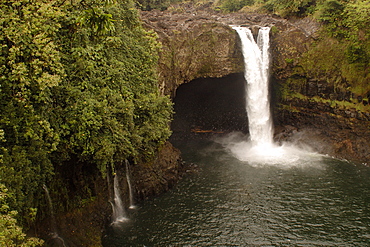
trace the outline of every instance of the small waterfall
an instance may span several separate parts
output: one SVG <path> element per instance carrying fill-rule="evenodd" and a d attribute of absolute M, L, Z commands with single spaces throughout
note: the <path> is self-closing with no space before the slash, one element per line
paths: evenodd
<path fill-rule="evenodd" d="M 130 209 L 134 209 L 137 207 L 134 204 L 133 190 L 131 182 L 130 175 L 129 163 L 126 159 L 126 178 L 128 186 L 129 192 L 129 201 L 130 205 L 129 207 Z"/>
<path fill-rule="evenodd" d="M 49 208 L 51 229 L 51 233 L 49 234 L 50 238 L 48 241 L 50 245 L 53 244 L 53 246 L 57 246 L 66 247 L 66 245 L 64 239 L 60 237 L 57 230 L 57 226 L 55 216 L 54 210 L 52 202 L 49 191 L 46 185 L 44 183 L 43 186 L 42 186 L 45 192 L 45 193 Z"/>
<path fill-rule="evenodd" d="M 50 216 L 51 231 L 55 233 L 57 232 L 56 221 L 54 211 L 53 205 L 51 199 L 49 192 L 49 191 L 46 185 L 44 184 L 43 186 L 48 204 Z"/>
<path fill-rule="evenodd" d="M 247 111 L 249 124 L 250 140 L 253 145 L 264 145 L 266 144 L 271 145 L 273 141 L 273 135 L 272 120 L 270 111 L 269 92 L 268 84 L 269 78 L 269 55 L 268 51 L 269 47 L 269 34 L 270 28 L 266 27 L 260 28 L 256 43 L 253 37 L 251 30 L 245 27 L 233 27 L 238 33 L 242 42 L 242 50 L 244 58 L 245 70 L 245 77 L 247 84 L 246 91 Z"/>
<path fill-rule="evenodd" d="M 119 177 L 117 173 L 115 173 L 113 183 L 114 197 L 112 205 L 113 213 L 112 217 L 113 223 L 122 222 L 127 220 L 126 214 L 123 202 L 121 196 L 121 192 L 119 182 Z"/>

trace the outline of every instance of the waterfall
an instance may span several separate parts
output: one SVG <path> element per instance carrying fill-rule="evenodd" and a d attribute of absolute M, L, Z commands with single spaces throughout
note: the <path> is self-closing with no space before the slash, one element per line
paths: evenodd
<path fill-rule="evenodd" d="M 44 183 L 43 186 L 42 186 L 45 192 L 46 198 L 48 203 L 50 214 L 51 233 L 49 234 L 50 238 L 48 241 L 49 244 L 53 246 L 57 246 L 66 247 L 66 245 L 64 239 L 60 237 L 57 231 L 57 227 L 54 210 L 52 202 L 49 191 L 46 185 Z"/>
<path fill-rule="evenodd" d="M 132 185 L 131 183 L 130 174 L 129 163 L 126 159 L 126 178 L 128 186 L 129 192 L 129 201 L 130 205 L 129 207 L 130 209 L 134 209 L 136 208 L 134 204 L 133 191 Z"/>
<path fill-rule="evenodd" d="M 288 143 L 284 143 L 280 147 L 273 142 L 273 127 L 270 109 L 269 90 L 269 37 L 270 27 L 264 27 L 260 28 L 256 43 L 251 31 L 245 27 L 233 27 L 239 35 L 242 45 L 242 50 L 245 68 L 244 75 L 246 82 L 246 109 L 248 117 L 249 136 L 249 140 L 245 142 L 245 138 L 236 133 L 231 134 L 220 141 L 240 160 L 256 166 L 263 165 L 274 165 L 281 166 L 285 168 L 300 165 L 302 161 L 307 160 L 317 159 L 317 155 L 298 148 L 293 145 Z"/>
<path fill-rule="evenodd" d="M 50 216 L 50 219 L 51 229 L 53 233 L 56 233 L 57 231 L 55 216 L 53 206 L 49 192 L 49 191 L 46 185 L 44 184 L 43 186 L 48 204 Z"/>
<path fill-rule="evenodd" d="M 113 183 L 114 199 L 112 204 L 113 212 L 112 219 L 113 217 L 113 223 L 122 222 L 126 220 L 127 220 L 126 214 L 123 202 L 121 196 L 121 192 L 119 182 L 119 177 L 117 173 L 116 172 L 114 176 Z"/>
<path fill-rule="evenodd" d="M 268 51 L 269 47 L 269 34 L 270 28 L 266 27 L 260 28 L 256 43 L 254 39 L 251 30 L 245 27 L 233 27 L 239 34 L 242 44 L 242 52 L 244 57 L 245 71 L 244 75 L 247 83 L 246 90 L 246 105 L 249 124 L 250 140 L 253 145 L 259 145 L 272 144 L 273 140 L 273 132 L 270 108 L 268 83 L 269 75 L 269 55 Z"/>

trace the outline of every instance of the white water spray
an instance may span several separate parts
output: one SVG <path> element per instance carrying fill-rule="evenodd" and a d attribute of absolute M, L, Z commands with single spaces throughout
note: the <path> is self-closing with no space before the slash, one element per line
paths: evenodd
<path fill-rule="evenodd" d="M 49 234 L 50 238 L 48 241 L 56 246 L 59 246 L 66 247 L 66 245 L 64 239 L 60 237 L 57 230 L 57 226 L 55 216 L 54 210 L 52 202 L 49 191 L 46 185 L 44 184 L 43 183 L 43 188 L 45 192 L 46 198 L 47 199 L 50 213 L 50 219 L 51 229 L 53 231 Z"/>
<path fill-rule="evenodd" d="M 251 30 L 244 27 L 236 27 L 234 28 L 238 33 L 242 42 L 242 50 L 244 58 L 245 70 L 244 74 L 247 84 L 246 91 L 247 111 L 249 124 L 250 140 L 253 145 L 271 145 L 273 138 L 273 133 L 268 92 L 269 56 L 268 52 L 269 46 L 269 34 L 270 28 L 266 27 L 260 29 L 258 34 L 257 43 L 254 40 Z"/>
<path fill-rule="evenodd" d="M 132 187 L 130 176 L 129 162 L 126 159 L 126 178 L 128 186 L 129 192 L 129 200 L 130 204 L 129 208 L 131 209 L 135 209 L 137 207 L 134 204 L 133 188 Z"/>
<path fill-rule="evenodd" d="M 310 153 L 296 148 L 291 145 L 285 144 L 281 146 L 276 145 L 273 141 L 273 127 L 270 109 L 269 90 L 269 37 L 270 27 L 262 27 L 258 32 L 257 43 L 254 39 L 251 30 L 245 27 L 233 27 L 237 32 L 241 40 L 245 67 L 245 71 L 244 75 L 246 82 L 246 108 L 248 117 L 249 131 L 249 141 L 242 140 L 239 135 L 233 134 L 221 141 L 239 160 L 248 162 L 254 165 L 268 164 L 269 165 L 277 165 L 284 164 L 285 168 L 312 161 L 312 157 L 318 158 L 316 154 Z"/>
<path fill-rule="evenodd" d="M 113 213 L 112 218 L 113 216 L 113 223 L 116 223 L 126 221 L 127 219 L 125 210 L 121 196 L 121 192 L 119 182 L 119 178 L 117 174 L 117 172 L 114 176 L 114 198 L 114 202 L 112 203 Z"/>

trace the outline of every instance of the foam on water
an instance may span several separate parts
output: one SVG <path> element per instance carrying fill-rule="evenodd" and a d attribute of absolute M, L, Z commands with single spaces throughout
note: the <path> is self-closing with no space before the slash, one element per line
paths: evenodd
<path fill-rule="evenodd" d="M 296 146 L 290 143 L 284 143 L 280 145 L 273 143 L 261 143 L 255 144 L 250 141 L 247 136 L 240 133 L 232 133 L 227 136 L 217 139 L 216 141 L 224 146 L 235 157 L 241 161 L 246 162 L 251 165 L 256 167 L 268 165 L 277 166 L 282 168 L 286 168 L 308 166 L 315 166 L 320 163 L 323 157 L 322 155 L 312 151 L 308 146 Z"/>
<path fill-rule="evenodd" d="M 268 92 L 269 80 L 269 27 L 262 27 L 259 31 L 256 43 L 251 31 L 245 27 L 233 27 L 237 32 L 241 40 L 245 67 L 246 93 L 246 109 L 248 116 L 248 126 L 250 134 L 248 138 L 242 138 L 232 135 L 226 138 L 222 141 L 223 145 L 237 158 L 242 161 L 245 161 L 253 165 L 277 165 L 285 167 L 299 166 L 309 164 L 319 159 L 319 155 L 294 146 L 289 144 L 278 145 L 273 142 L 273 133 L 272 120 L 270 110 L 270 102 Z"/>

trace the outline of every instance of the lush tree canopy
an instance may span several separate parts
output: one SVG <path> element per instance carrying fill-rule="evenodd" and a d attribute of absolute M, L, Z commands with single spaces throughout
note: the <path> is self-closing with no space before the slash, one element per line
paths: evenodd
<path fill-rule="evenodd" d="M 17 224 L 16 215 L 17 217 L 17 211 L 11 210 L 7 202 L 9 199 L 8 191 L 3 184 L 0 184 L 0 244 L 1 246 L 14 247 L 26 247 L 41 246 L 44 242 L 40 240 L 35 238 L 27 238 L 25 233 L 22 232 L 22 228 Z"/>
<path fill-rule="evenodd" d="M 104 1 L 85 0 L 81 1 L 11 0 L 0 2 L 0 49 L 0 123 L 1 145 L 0 182 L 6 185 L 12 195 L 9 206 L 19 212 L 24 225 L 30 224 L 35 217 L 36 209 L 43 198 L 42 185 L 49 183 L 53 176 L 55 166 L 73 159 L 85 162 L 97 167 L 104 173 L 106 166 L 114 166 L 127 159 L 138 161 L 149 159 L 155 154 L 158 148 L 170 136 L 169 123 L 172 112 L 172 104 L 169 98 L 160 94 L 158 89 L 155 68 L 157 63 L 159 46 L 156 35 L 143 29 L 133 2 L 129 0 L 117 1 L 108 0 Z"/>

